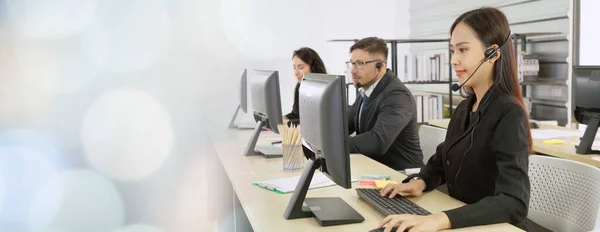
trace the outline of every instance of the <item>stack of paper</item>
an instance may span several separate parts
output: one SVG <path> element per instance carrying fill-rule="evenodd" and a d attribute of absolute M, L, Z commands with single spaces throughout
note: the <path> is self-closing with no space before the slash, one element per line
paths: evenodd
<path fill-rule="evenodd" d="M 257 182 L 253 183 L 253 185 L 267 189 L 281 194 L 293 192 L 299 182 L 300 176 L 295 176 L 291 177 L 272 180 L 262 181 Z M 332 181 L 324 174 L 320 172 L 315 172 L 311 181 L 309 189 L 313 189 L 326 187 L 336 185 L 333 181 Z M 352 178 L 352 182 L 356 182 L 359 180 Z"/>
<path fill-rule="evenodd" d="M 535 139 L 550 139 L 554 138 L 571 137 L 581 137 L 582 133 L 575 131 L 560 130 L 548 129 L 531 129 L 532 138 Z"/>
<path fill-rule="evenodd" d="M 389 184 L 397 184 L 397 182 L 396 181 L 386 180 L 375 180 L 375 182 L 376 188 L 381 189 L 385 187 Z"/>

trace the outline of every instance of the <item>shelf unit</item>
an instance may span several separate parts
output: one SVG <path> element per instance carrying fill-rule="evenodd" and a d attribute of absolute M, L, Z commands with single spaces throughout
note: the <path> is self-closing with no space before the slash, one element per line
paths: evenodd
<path fill-rule="evenodd" d="M 568 89 L 571 87 L 567 77 L 563 78 L 556 76 L 545 76 L 539 75 L 535 81 L 523 80 L 520 82 L 522 89 L 523 96 L 531 99 L 532 106 L 531 107 L 531 115 L 537 115 L 533 109 L 542 106 L 547 110 L 551 108 L 566 108 L 568 114 L 570 111 L 570 105 Z M 543 37 L 560 36 L 561 32 L 538 32 L 534 33 L 515 33 L 511 35 L 517 60 L 520 52 L 528 53 L 527 48 L 528 42 L 532 42 L 531 37 Z M 528 86 L 532 89 L 543 90 L 547 91 L 546 96 L 541 97 L 535 95 L 539 95 L 541 94 L 528 93 Z M 559 119 L 545 118 L 538 115 L 536 119 L 545 120 L 557 120 Z M 562 93 L 561 88 L 567 88 L 567 93 Z M 552 113 L 539 113 L 543 115 L 552 115 Z M 547 41 L 555 41 L 558 39 L 552 38 Z M 546 41 L 542 39 L 534 41 L 536 42 Z M 541 63 L 543 62 L 541 57 L 538 57 Z M 536 54 L 534 52 L 530 54 Z"/>
<path fill-rule="evenodd" d="M 562 33 L 554 32 L 536 32 L 534 33 L 513 33 L 511 36 L 513 43 L 516 58 L 518 61 L 519 52 L 526 52 L 527 50 L 527 37 L 545 36 L 558 35 Z M 529 85 L 544 84 L 544 83 L 543 79 L 542 81 L 521 81 L 522 88 L 522 92 L 523 96 L 527 96 L 527 88 L 525 88 Z M 521 49 L 519 49 L 519 44 L 521 47 Z"/>
<path fill-rule="evenodd" d="M 444 42 L 449 44 L 449 39 L 383 39 L 386 43 L 390 44 L 391 62 L 391 69 L 398 77 L 398 48 L 398 44 L 423 43 L 440 43 Z M 452 98 L 453 94 L 452 87 L 452 66 L 448 65 L 448 81 L 421 81 L 403 82 L 404 84 L 409 85 L 432 84 L 444 84 L 448 85 L 448 90 L 449 104 L 448 108 L 450 117 L 452 116 L 453 112 L 453 102 Z M 334 39 L 327 42 L 355 42 L 360 41 L 357 39 Z M 451 57 L 449 47 L 448 45 L 448 64 L 450 64 Z M 353 84 L 347 84 L 347 88 Z M 357 94 L 358 96 L 358 90 L 356 90 Z"/>

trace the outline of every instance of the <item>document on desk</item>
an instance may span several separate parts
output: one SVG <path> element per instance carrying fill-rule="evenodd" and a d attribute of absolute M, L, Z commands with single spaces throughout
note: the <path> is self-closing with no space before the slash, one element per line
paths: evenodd
<path fill-rule="evenodd" d="M 549 139 L 567 137 L 581 137 L 583 133 L 576 131 L 557 130 L 551 129 L 531 129 L 532 138 L 535 139 Z"/>
<path fill-rule="evenodd" d="M 290 193 L 294 191 L 299 181 L 300 176 L 295 176 L 291 177 L 283 178 L 273 180 L 261 181 L 253 183 L 251 184 L 274 192 L 280 194 Z M 309 189 L 313 189 L 326 187 L 336 185 L 333 181 L 332 181 L 324 174 L 320 172 L 315 172 L 312 179 Z M 352 177 L 352 182 L 357 182 L 358 180 Z"/>

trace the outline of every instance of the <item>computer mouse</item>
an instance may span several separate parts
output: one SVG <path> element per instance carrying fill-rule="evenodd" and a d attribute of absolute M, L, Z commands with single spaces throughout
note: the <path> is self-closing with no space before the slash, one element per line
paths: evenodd
<path fill-rule="evenodd" d="M 374 229 L 368 232 L 382 232 L 386 229 L 382 227 L 380 227 L 375 229 Z M 391 231 L 394 232 L 399 232 L 397 231 L 398 227 L 393 227 Z"/>

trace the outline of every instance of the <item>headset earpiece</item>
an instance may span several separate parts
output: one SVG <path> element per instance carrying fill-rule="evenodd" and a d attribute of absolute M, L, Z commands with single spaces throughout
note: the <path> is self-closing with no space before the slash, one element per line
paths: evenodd
<path fill-rule="evenodd" d="M 383 68 L 382 67 L 382 62 L 378 61 L 376 64 L 376 68 L 379 69 Z"/>
<path fill-rule="evenodd" d="M 485 51 L 484 56 L 485 54 L 485 58 L 484 62 L 491 59 L 491 58 L 495 57 L 497 53 L 497 49 L 495 48 L 489 48 Z"/>
<path fill-rule="evenodd" d="M 498 50 L 508 41 L 511 36 L 511 32 L 509 28 L 509 32 L 508 35 L 505 39 L 503 43 L 497 48 L 489 48 L 485 51 L 484 56 L 485 54 L 485 58 L 484 62 L 489 60 L 493 58 L 497 55 Z"/>

